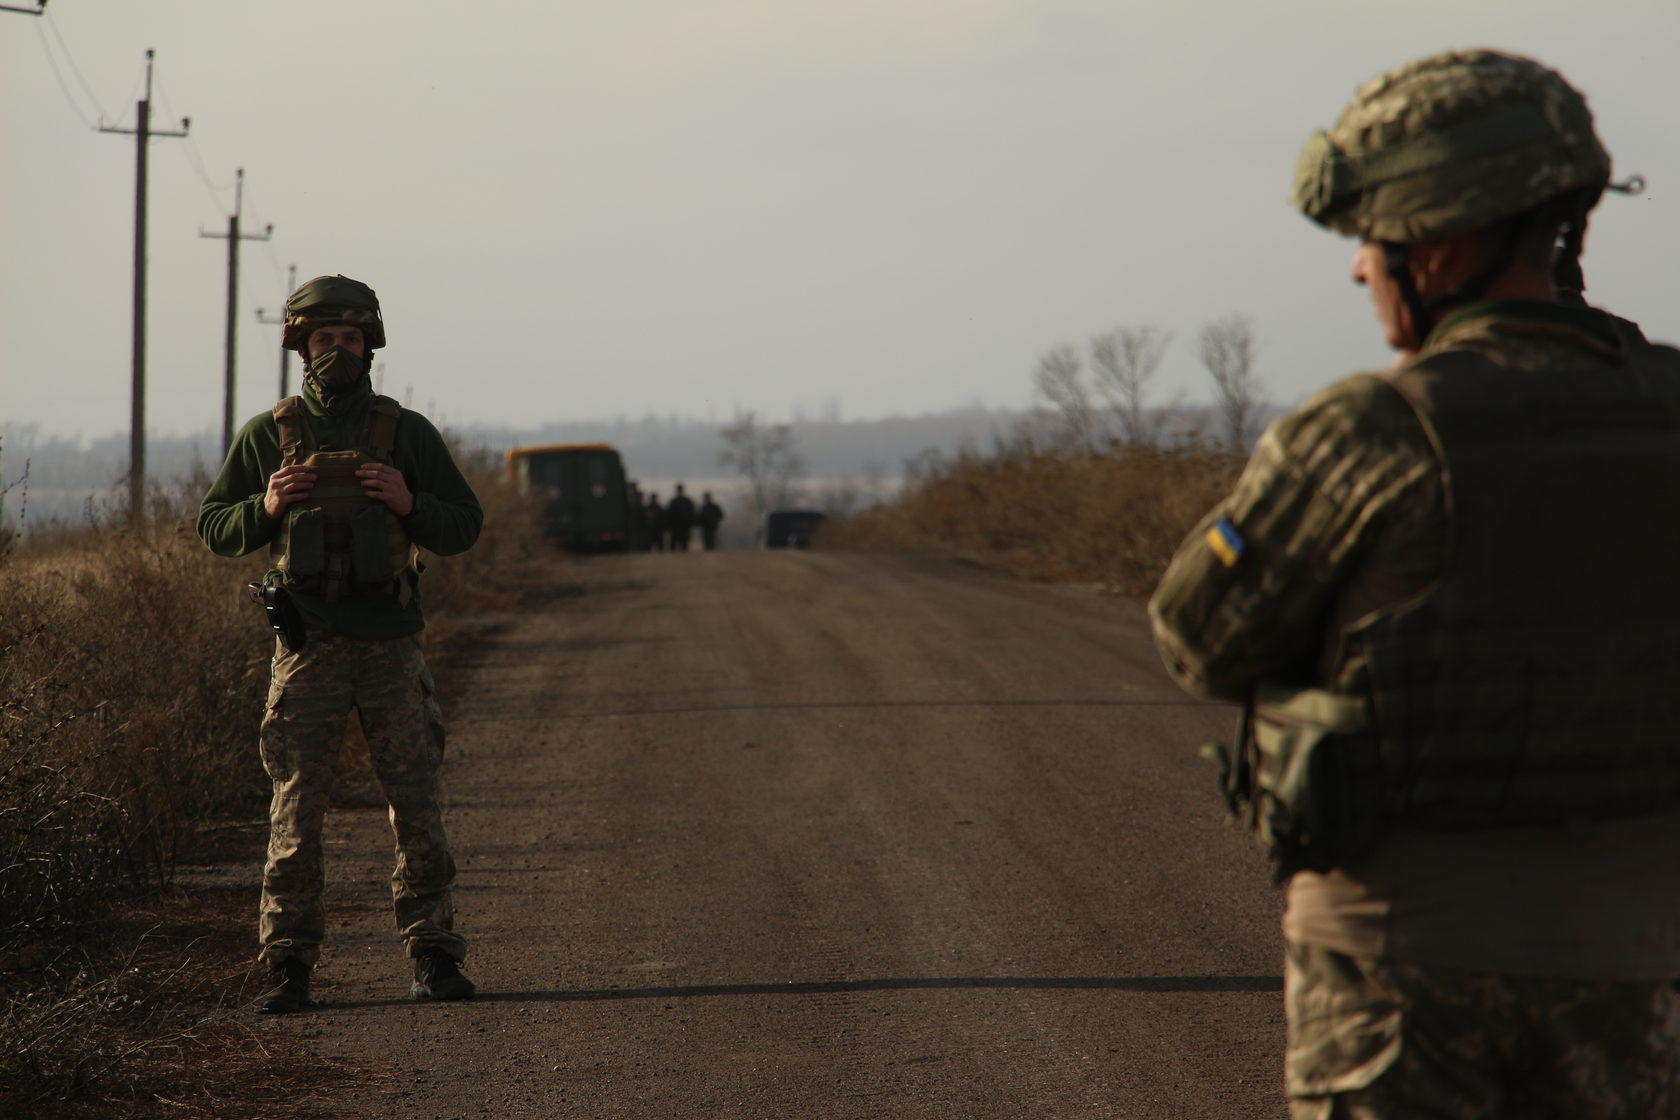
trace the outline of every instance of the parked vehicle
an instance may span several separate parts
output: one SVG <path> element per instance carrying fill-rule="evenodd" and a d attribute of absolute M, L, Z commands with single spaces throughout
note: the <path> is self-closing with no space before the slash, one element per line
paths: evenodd
<path fill-rule="evenodd" d="M 629 548 L 634 516 L 631 491 L 619 451 L 602 442 L 517 448 L 506 452 L 508 474 L 521 491 L 542 501 L 545 533 L 565 548 L 581 551 L 623 551 Z"/>
<path fill-rule="evenodd" d="M 766 516 L 763 534 L 765 548 L 808 548 L 813 535 L 826 519 L 826 515 L 820 511 L 795 509 L 782 509 L 769 512 Z"/>

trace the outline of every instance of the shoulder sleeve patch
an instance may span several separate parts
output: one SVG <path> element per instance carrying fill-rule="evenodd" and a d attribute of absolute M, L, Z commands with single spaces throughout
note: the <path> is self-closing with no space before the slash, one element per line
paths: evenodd
<path fill-rule="evenodd" d="M 1234 567 L 1246 548 L 1246 543 L 1228 519 L 1222 518 L 1207 530 L 1205 541 L 1208 546 L 1226 567 Z"/>

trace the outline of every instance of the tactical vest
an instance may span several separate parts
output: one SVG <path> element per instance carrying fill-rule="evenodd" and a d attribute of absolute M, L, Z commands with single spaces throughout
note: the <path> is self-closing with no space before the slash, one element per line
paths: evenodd
<path fill-rule="evenodd" d="M 1640 343 L 1614 365 L 1584 356 L 1579 368 L 1541 372 L 1507 367 L 1471 350 L 1447 351 L 1386 376 L 1418 414 L 1446 469 L 1451 539 L 1440 580 L 1409 601 L 1360 620 L 1338 636 L 1343 667 L 1363 661 L 1368 695 L 1262 689 L 1244 719 L 1243 746 L 1224 777 L 1234 807 L 1245 804 L 1261 837 L 1280 857 L 1279 877 L 1303 866 L 1322 870 L 1357 860 L 1393 823 L 1449 829 L 1552 824 L 1680 810 L 1680 351 Z"/>
<path fill-rule="evenodd" d="M 389 464 L 401 407 L 389 397 L 373 396 L 356 449 L 318 450 L 300 397 L 292 396 L 276 403 L 273 410 L 284 465 L 305 464 L 317 475 L 308 498 L 290 506 L 270 546 L 270 557 L 289 588 L 335 600 L 342 596 L 394 595 L 406 604 L 412 589 L 404 575 L 414 562 L 414 548 L 399 519 L 382 502 L 368 496 L 355 472 L 370 462 Z"/>

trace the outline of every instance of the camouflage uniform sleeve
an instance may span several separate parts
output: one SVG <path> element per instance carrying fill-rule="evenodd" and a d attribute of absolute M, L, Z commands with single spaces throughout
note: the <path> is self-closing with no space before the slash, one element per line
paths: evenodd
<path fill-rule="evenodd" d="M 1330 386 L 1266 430 L 1232 494 L 1204 518 L 1181 545 L 1148 604 L 1156 640 L 1168 670 L 1185 689 L 1200 695 L 1244 703 L 1258 681 L 1304 685 L 1313 683 L 1338 592 L 1372 544 L 1398 522 L 1438 521 L 1444 514 L 1444 473 L 1422 424 L 1400 394 L 1379 375 L 1358 375 Z"/>
<path fill-rule="evenodd" d="M 406 475 L 417 502 L 403 523 L 413 542 L 443 557 L 464 552 L 475 543 L 482 527 L 483 511 L 477 497 L 457 466 L 442 435 L 423 415 L 404 410 L 397 452 L 407 452 Z"/>
<path fill-rule="evenodd" d="M 274 536 L 277 523 L 269 517 L 262 506 L 270 475 L 279 468 L 281 456 L 273 417 L 265 413 L 252 418 L 236 437 L 218 475 L 202 500 L 195 524 L 200 538 L 213 553 L 226 557 L 241 557 L 266 546 Z"/>

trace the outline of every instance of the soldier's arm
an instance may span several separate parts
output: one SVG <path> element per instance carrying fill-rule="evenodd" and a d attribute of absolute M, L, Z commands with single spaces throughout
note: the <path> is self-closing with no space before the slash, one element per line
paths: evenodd
<path fill-rule="evenodd" d="M 1309 684 L 1320 660 L 1328 616 L 1342 584 L 1376 539 L 1394 523 L 1397 515 L 1441 508 L 1442 470 L 1420 422 L 1401 396 L 1383 379 L 1365 374 L 1335 384 L 1267 430 L 1231 495 L 1205 517 L 1178 550 L 1148 606 L 1157 642 L 1169 672 L 1190 692 L 1236 702 L 1247 701 L 1257 683 Z"/>
<path fill-rule="evenodd" d="M 415 506 L 403 520 L 405 529 L 416 544 L 438 555 L 453 555 L 464 551 L 474 544 L 482 527 L 483 511 L 471 487 L 462 474 L 440 433 L 425 417 L 417 413 L 404 411 L 398 439 L 409 443 L 405 472 L 407 483 L 415 498 Z"/>
<path fill-rule="evenodd" d="M 220 471 L 202 500 L 196 523 L 197 533 L 211 551 L 226 558 L 243 556 L 269 545 L 278 524 L 263 510 L 263 499 L 270 475 L 279 468 L 281 457 L 273 419 L 265 413 L 249 421 L 234 440 Z"/>

